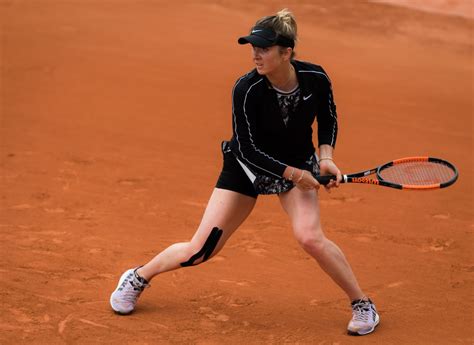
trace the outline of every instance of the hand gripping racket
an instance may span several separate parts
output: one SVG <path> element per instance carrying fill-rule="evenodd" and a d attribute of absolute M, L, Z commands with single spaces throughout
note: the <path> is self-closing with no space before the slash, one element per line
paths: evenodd
<path fill-rule="evenodd" d="M 399 189 L 418 190 L 426 190 L 444 188 L 453 184 L 458 179 L 458 171 L 454 165 L 444 160 L 430 157 L 409 157 L 395 160 L 372 169 L 352 174 L 344 175 L 341 183 L 359 183 L 377 185 Z M 336 180 L 336 176 L 332 175 L 316 176 L 316 178 L 321 185 L 327 185 L 331 180 Z M 376 178 L 369 178 L 368 176 L 376 173 Z"/>

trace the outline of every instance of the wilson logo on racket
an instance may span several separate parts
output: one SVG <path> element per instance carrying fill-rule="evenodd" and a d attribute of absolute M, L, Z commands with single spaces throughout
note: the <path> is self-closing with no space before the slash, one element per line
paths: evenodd
<path fill-rule="evenodd" d="M 380 181 L 372 179 L 365 177 L 359 178 L 355 177 L 353 178 L 352 178 L 350 182 L 356 183 L 360 183 L 373 184 L 378 185 Z"/>

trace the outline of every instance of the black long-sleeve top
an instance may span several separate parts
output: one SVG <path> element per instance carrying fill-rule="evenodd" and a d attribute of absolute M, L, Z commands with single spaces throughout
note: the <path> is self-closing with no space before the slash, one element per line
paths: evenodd
<path fill-rule="evenodd" d="M 276 93 L 266 77 L 258 74 L 255 69 L 238 79 L 234 85 L 232 97 L 233 134 L 230 144 L 232 152 L 244 163 L 259 173 L 275 177 L 282 177 L 287 166 L 293 166 L 300 167 L 315 151 L 312 138 L 312 125 L 316 117 L 318 125 L 318 141 L 319 145 L 327 144 L 335 147 L 338 129 L 336 107 L 333 97 L 330 79 L 322 67 L 310 63 L 293 60 L 292 63 L 295 69 L 301 93 L 300 100 L 296 108 L 285 125 L 281 115 Z"/>

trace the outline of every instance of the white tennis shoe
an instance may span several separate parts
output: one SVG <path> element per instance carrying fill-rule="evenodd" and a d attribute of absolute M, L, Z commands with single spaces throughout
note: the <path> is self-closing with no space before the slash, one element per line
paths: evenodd
<path fill-rule="evenodd" d="M 131 313 L 134 309 L 138 299 L 141 294 L 145 288 L 149 286 L 149 283 L 143 278 L 139 277 L 136 273 L 136 271 L 139 267 L 130 269 L 123 273 L 120 279 L 116 289 L 111 295 L 110 299 L 110 303 L 113 310 L 117 313 L 125 315 Z"/>
<path fill-rule="evenodd" d="M 359 300 L 354 300 L 351 304 L 353 316 L 351 320 L 348 325 L 348 335 L 365 335 L 373 332 L 380 321 L 380 318 L 378 314 L 375 306 L 373 302 L 369 299 L 366 301 L 361 299 Z"/>

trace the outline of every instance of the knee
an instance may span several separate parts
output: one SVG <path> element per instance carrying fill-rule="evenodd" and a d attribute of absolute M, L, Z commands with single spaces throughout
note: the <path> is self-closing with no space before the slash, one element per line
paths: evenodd
<path fill-rule="evenodd" d="M 322 253 L 324 251 L 325 245 L 325 240 L 314 236 L 307 236 L 303 238 L 302 238 L 299 242 L 301 246 L 305 251 L 314 255 L 318 255 Z"/>
<path fill-rule="evenodd" d="M 324 251 L 325 245 L 327 240 L 321 231 L 316 231 L 313 229 L 300 229 L 300 231 L 297 231 L 298 235 L 296 237 L 299 244 L 305 251 L 314 255 L 318 255 Z"/>
<path fill-rule="evenodd" d="M 182 261 L 181 266 L 185 267 L 186 266 L 196 265 L 200 264 L 203 261 L 202 254 L 199 258 L 195 255 L 200 252 L 201 248 L 203 247 L 203 243 L 199 243 L 191 241 L 185 244 L 187 245 L 182 249 L 181 254 L 180 256 Z"/>
<path fill-rule="evenodd" d="M 208 237 L 204 243 L 194 241 L 190 242 L 184 254 L 185 258 L 190 258 L 180 264 L 182 267 L 193 266 L 197 265 L 206 261 L 211 257 L 216 254 L 217 251 L 216 248 L 221 237 L 223 232 L 223 230 L 216 227 L 213 228 Z"/>

